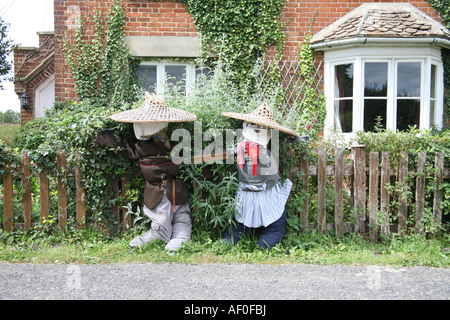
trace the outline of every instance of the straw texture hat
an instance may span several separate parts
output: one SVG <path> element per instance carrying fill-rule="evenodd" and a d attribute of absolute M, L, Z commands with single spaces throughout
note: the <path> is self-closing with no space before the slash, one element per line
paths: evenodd
<path fill-rule="evenodd" d="M 257 107 L 254 111 L 249 114 L 238 113 L 232 112 L 226 112 L 220 113 L 224 116 L 253 123 L 275 129 L 283 132 L 290 135 L 298 137 L 299 135 L 292 130 L 278 124 L 274 119 L 271 111 L 269 106 L 265 102 Z"/>
<path fill-rule="evenodd" d="M 194 121 L 198 118 L 195 114 L 179 109 L 168 107 L 165 103 L 163 98 L 157 95 L 146 92 L 145 95 L 145 102 L 138 108 L 117 113 L 111 116 L 111 119 L 119 122 L 140 123 L 149 123 L 172 122 L 183 122 Z"/>

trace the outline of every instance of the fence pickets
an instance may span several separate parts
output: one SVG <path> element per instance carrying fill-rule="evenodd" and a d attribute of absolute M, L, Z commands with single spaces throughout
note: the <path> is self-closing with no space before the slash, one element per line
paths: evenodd
<path fill-rule="evenodd" d="M 400 152 L 398 173 L 391 169 L 390 156 L 388 152 L 381 152 L 381 167 L 380 163 L 380 153 L 376 152 L 366 153 L 364 146 L 352 146 L 352 164 L 344 164 L 344 153 L 342 148 L 336 148 L 335 153 L 334 165 L 326 165 L 326 153 L 324 148 L 318 149 L 318 166 L 310 166 L 301 155 L 300 166 L 290 169 L 291 178 L 295 176 L 298 170 L 302 173 L 298 174 L 303 181 L 304 191 L 309 191 L 309 176 L 318 176 L 317 189 L 317 223 L 309 223 L 309 209 L 308 205 L 299 208 L 302 230 L 306 231 L 316 226 L 319 232 L 323 232 L 328 229 L 334 228 L 336 237 L 342 237 L 346 233 L 353 231 L 360 234 L 368 232 L 369 238 L 376 243 L 379 234 L 389 236 L 391 232 L 390 215 L 390 194 L 388 188 L 391 184 L 391 176 L 398 175 L 396 186 L 399 190 L 406 190 L 408 174 L 408 162 L 409 156 L 407 152 Z M 418 155 L 418 163 L 415 173 L 416 184 L 415 201 L 415 217 L 416 223 L 414 227 L 416 232 L 421 232 L 421 221 L 424 212 L 425 196 L 425 164 L 427 155 L 421 151 Z M 450 174 L 446 173 L 444 169 L 444 156 L 443 152 L 436 152 L 435 157 L 436 181 L 433 202 L 433 214 L 435 222 L 440 225 L 442 221 L 442 209 L 438 206 L 443 199 L 442 191 L 439 187 L 442 183 L 444 178 L 450 178 Z M 352 180 L 351 191 L 352 189 L 353 210 L 356 220 L 354 225 L 343 222 L 343 198 L 344 186 L 343 182 L 344 176 L 351 176 Z M 334 225 L 326 224 L 324 219 L 326 202 L 326 176 L 334 176 L 335 208 Z M 398 231 L 399 235 L 405 235 L 407 230 L 407 222 L 408 202 L 406 192 L 399 192 L 398 219 Z M 304 204 L 310 202 L 307 194 Z M 368 157 L 368 167 L 366 167 L 366 157 Z"/>
<path fill-rule="evenodd" d="M 318 166 L 311 166 L 304 155 L 300 155 L 299 166 L 290 170 L 291 177 L 298 176 L 303 180 L 302 188 L 305 195 L 302 207 L 298 208 L 302 231 L 307 231 L 316 225 L 319 232 L 324 232 L 333 227 L 337 237 L 341 237 L 352 230 L 359 234 L 366 233 L 367 225 L 369 238 L 374 242 L 378 240 L 379 233 L 390 236 L 390 194 L 388 188 L 392 175 L 398 175 L 395 188 L 399 191 L 397 215 L 398 215 L 398 235 L 406 235 L 408 204 L 405 189 L 407 185 L 409 154 L 404 151 L 400 153 L 398 171 L 391 170 L 390 153 L 381 152 L 381 167 L 380 163 L 380 154 L 376 152 L 366 153 L 364 146 L 352 146 L 351 164 L 344 164 L 344 149 L 336 148 L 334 156 L 334 165 L 327 165 L 327 153 L 325 148 L 318 148 Z M 73 175 L 68 174 L 65 151 L 59 150 L 57 154 L 58 226 L 64 228 L 67 224 L 67 180 L 69 176 L 75 178 L 76 223 L 78 228 L 85 228 L 85 195 L 80 168 L 75 166 Z M 28 151 L 24 150 L 22 154 L 22 164 L 21 168 L 23 229 L 28 230 L 32 227 L 32 203 L 30 162 Z M 415 173 L 416 184 L 415 197 L 415 231 L 420 232 L 425 203 L 425 167 L 427 155 L 422 151 L 418 154 L 417 167 Z M 442 209 L 439 205 L 443 199 L 443 192 L 439 187 L 445 178 L 450 178 L 449 170 L 444 170 L 444 153 L 436 152 L 434 160 L 435 183 L 433 205 L 433 219 L 439 226 L 442 221 Z M 3 216 L 3 229 L 10 232 L 15 229 L 13 217 L 13 175 L 10 162 L 2 165 L 6 172 L 3 178 L 4 211 Z M 50 206 L 50 190 L 49 179 L 44 170 L 39 173 L 40 195 L 40 221 L 49 220 Z M 352 180 L 351 189 L 354 215 L 356 219 L 354 225 L 344 222 L 344 195 L 345 189 L 344 176 L 350 176 Z M 326 224 L 327 176 L 334 176 L 335 208 L 334 225 Z M 309 176 L 317 176 L 317 224 L 309 224 Z M 126 230 L 131 227 L 131 217 L 127 216 L 123 208 L 113 208 L 112 213 L 119 226 Z M 117 197 L 121 195 L 125 197 L 129 183 L 127 178 L 111 182 Z M 80 154 L 75 150 L 75 158 L 81 160 Z M 366 168 L 366 157 L 369 162 Z"/>
<path fill-rule="evenodd" d="M 22 228 L 28 231 L 32 226 L 32 202 L 30 161 L 28 151 L 24 150 L 22 153 L 22 162 L 20 175 L 22 188 L 22 214 L 24 223 L 15 226 L 13 218 L 13 174 L 10 170 L 12 165 L 6 162 L 3 167 L 7 174 L 3 177 L 3 193 L 4 197 L 3 201 L 4 205 L 3 214 L 3 229 L 10 232 L 15 229 Z M 67 187 L 67 179 L 74 176 L 76 189 L 75 192 L 76 197 L 75 201 L 76 205 L 76 220 L 77 228 L 81 229 L 85 227 L 85 214 L 86 210 L 85 195 L 85 191 L 82 182 L 81 172 L 79 166 L 74 166 L 74 175 L 68 174 L 66 158 L 66 152 L 60 149 L 57 153 L 56 165 L 57 163 L 57 199 L 58 209 L 57 218 L 58 226 L 63 230 L 67 225 L 68 202 Z M 40 206 L 40 222 L 49 221 L 50 209 L 50 184 L 49 179 L 44 170 L 38 174 L 39 178 Z M 121 208 L 113 208 L 119 212 L 123 212 L 123 229 L 128 230 L 131 226 L 131 217 L 125 215 L 125 211 Z M 125 199 L 128 188 L 128 178 L 124 177 L 122 180 L 122 195 Z M 81 159 L 79 152 L 75 150 L 75 156 L 77 160 Z M 116 221 L 120 224 L 120 218 L 118 215 Z"/>

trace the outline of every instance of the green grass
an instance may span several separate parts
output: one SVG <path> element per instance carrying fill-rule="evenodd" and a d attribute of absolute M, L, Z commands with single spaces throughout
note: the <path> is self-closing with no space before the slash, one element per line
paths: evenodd
<path fill-rule="evenodd" d="M 289 235 L 271 251 L 262 252 L 255 247 L 255 241 L 246 238 L 240 245 L 234 247 L 223 244 L 220 239 L 212 239 L 206 233 L 194 234 L 191 239 L 178 253 L 171 255 L 164 249 L 163 241 L 156 241 L 131 251 L 127 243 L 136 235 L 131 232 L 112 238 L 107 238 L 101 233 L 88 230 L 73 230 L 64 233 L 59 231 L 48 235 L 34 231 L 29 234 L 21 232 L 0 232 L 0 261 L 13 262 L 42 263 L 89 264 L 110 263 L 178 263 L 191 264 L 214 263 L 242 263 L 287 264 L 295 263 L 328 265 L 332 264 L 353 265 L 416 266 L 449 267 L 450 255 L 448 248 L 450 240 L 447 235 L 438 239 L 427 239 L 423 236 L 413 235 L 401 239 L 394 236 L 375 245 L 361 236 L 349 235 L 337 240 L 332 234 L 305 233 L 297 236 Z"/>
<path fill-rule="evenodd" d="M 6 143 L 10 143 L 13 137 L 17 135 L 22 125 L 18 124 L 4 123 L 0 123 L 0 139 L 5 141 Z"/>

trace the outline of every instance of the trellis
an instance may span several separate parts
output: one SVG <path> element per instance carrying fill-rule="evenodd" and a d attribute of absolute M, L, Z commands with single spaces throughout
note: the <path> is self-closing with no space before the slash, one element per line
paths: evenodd
<path fill-rule="evenodd" d="M 300 71 L 301 65 L 301 61 L 297 60 L 284 60 L 280 61 L 266 61 L 260 65 L 258 70 L 256 86 L 263 96 L 273 86 L 277 86 L 281 85 L 284 91 L 282 95 L 281 105 L 279 105 L 279 109 L 285 119 L 295 119 L 294 113 L 302 109 L 305 98 L 305 89 L 309 84 L 305 81 Z M 324 94 L 323 89 L 323 59 L 315 59 L 313 63 L 313 69 L 310 73 L 313 81 L 312 85 L 317 93 L 317 101 Z"/>

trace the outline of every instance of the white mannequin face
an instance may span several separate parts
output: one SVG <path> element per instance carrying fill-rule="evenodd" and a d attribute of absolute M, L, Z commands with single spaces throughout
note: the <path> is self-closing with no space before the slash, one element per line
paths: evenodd
<path fill-rule="evenodd" d="M 271 138 L 271 129 L 267 127 L 255 124 L 254 123 L 244 122 L 243 125 L 243 136 L 247 139 L 255 142 L 262 145 L 267 145 Z"/>
<path fill-rule="evenodd" d="M 133 127 L 135 135 L 138 140 L 148 140 L 152 137 L 151 136 L 164 129 L 168 127 L 168 122 L 164 122 L 160 123 L 133 123 Z"/>

